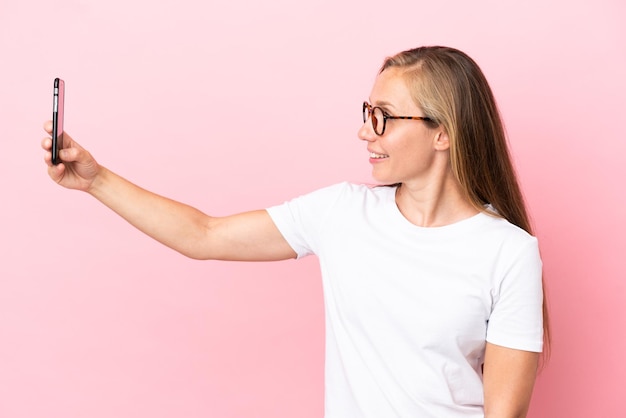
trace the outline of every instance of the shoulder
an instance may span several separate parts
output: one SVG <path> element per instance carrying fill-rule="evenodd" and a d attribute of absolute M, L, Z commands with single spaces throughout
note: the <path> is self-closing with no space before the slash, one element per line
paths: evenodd
<path fill-rule="evenodd" d="M 467 243 L 471 248 L 470 252 L 483 254 L 496 266 L 495 270 L 501 274 L 510 268 L 512 264 L 519 263 L 529 263 L 533 265 L 541 265 L 541 258 L 539 248 L 539 244 L 537 238 L 503 218 L 485 213 L 479 215 L 480 221 L 470 236 Z"/>
<path fill-rule="evenodd" d="M 395 188 L 380 186 L 373 186 L 348 182 L 343 182 L 316 190 L 289 200 L 279 205 L 267 209 L 273 217 L 284 216 L 328 227 L 332 224 L 359 220 L 372 210 L 385 207 L 392 198 Z"/>
<path fill-rule="evenodd" d="M 518 243 L 522 245 L 529 243 L 537 243 L 537 238 L 523 229 L 513 224 L 504 218 L 485 212 L 483 215 L 483 234 L 486 239 L 494 239 L 497 241 L 503 241 L 511 243 Z"/>
<path fill-rule="evenodd" d="M 330 192 L 348 195 L 366 195 L 370 194 L 374 195 L 384 193 L 390 190 L 395 190 L 395 186 L 384 186 L 344 181 L 339 183 L 322 188 L 312 193 L 321 192 Z"/>
<path fill-rule="evenodd" d="M 327 204 L 333 202 L 338 203 L 359 202 L 382 199 L 395 191 L 395 187 L 389 186 L 380 186 L 354 183 L 350 182 L 342 182 L 322 188 L 298 197 L 292 200 L 311 201 L 323 201 Z"/>
<path fill-rule="evenodd" d="M 490 215 L 485 215 L 485 224 L 481 231 L 478 241 L 477 250 L 483 249 L 492 256 L 494 277 L 498 283 L 506 277 L 517 276 L 524 281 L 528 281 L 530 277 L 535 277 L 538 284 L 541 280 L 542 261 L 537 238 L 524 230 L 504 219 Z"/>

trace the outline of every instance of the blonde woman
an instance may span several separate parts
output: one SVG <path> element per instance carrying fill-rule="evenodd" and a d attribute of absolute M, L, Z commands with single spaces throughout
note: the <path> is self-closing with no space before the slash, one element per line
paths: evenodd
<path fill-rule="evenodd" d="M 501 120 L 490 88 L 477 64 L 463 52 L 448 47 L 422 47 L 397 54 L 384 62 L 367 101 L 362 106 L 364 123 L 357 134 L 369 151 L 374 177 L 382 186 L 374 187 L 346 183 L 336 184 L 271 208 L 215 218 L 191 207 L 148 192 L 99 165 L 91 155 L 67 135 L 59 166 L 51 164 L 51 138 L 45 138 L 42 143 L 50 177 L 62 186 L 87 192 L 151 237 L 194 259 L 265 261 L 317 255 L 321 265 L 326 311 L 326 418 L 381 417 L 525 417 L 527 412 L 546 333 L 541 260 L 510 158 Z"/>

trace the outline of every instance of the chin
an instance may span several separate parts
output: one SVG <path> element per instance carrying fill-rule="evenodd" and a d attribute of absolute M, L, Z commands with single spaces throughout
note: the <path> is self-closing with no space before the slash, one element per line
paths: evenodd
<path fill-rule="evenodd" d="M 376 171 L 372 171 L 372 177 L 376 183 L 383 184 L 387 185 L 392 184 L 400 183 L 401 181 L 396 178 L 392 176 L 386 175 L 382 173 L 376 173 Z"/>
<path fill-rule="evenodd" d="M 394 179 L 390 179 L 386 177 L 377 176 L 373 176 L 373 179 L 376 184 L 385 185 L 391 185 L 400 183 L 399 181 Z"/>

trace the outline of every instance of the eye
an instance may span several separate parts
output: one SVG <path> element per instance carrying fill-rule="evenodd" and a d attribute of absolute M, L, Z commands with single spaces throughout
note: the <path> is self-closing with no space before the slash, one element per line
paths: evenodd
<path fill-rule="evenodd" d="M 393 115 L 389 113 L 390 112 L 383 108 L 380 108 L 382 113 L 384 117 L 392 117 Z"/>

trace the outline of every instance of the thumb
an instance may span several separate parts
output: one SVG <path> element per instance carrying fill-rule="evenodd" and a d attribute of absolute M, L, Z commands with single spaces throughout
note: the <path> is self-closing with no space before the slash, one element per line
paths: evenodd
<path fill-rule="evenodd" d="M 76 147 L 72 147 L 70 148 L 65 148 L 60 150 L 59 155 L 60 159 L 65 162 L 74 162 L 79 160 L 82 149 L 80 149 Z"/>
<path fill-rule="evenodd" d="M 71 149 L 75 148 L 80 150 L 84 150 L 83 149 L 67 132 L 63 132 L 63 147 L 61 148 L 67 149 Z"/>

